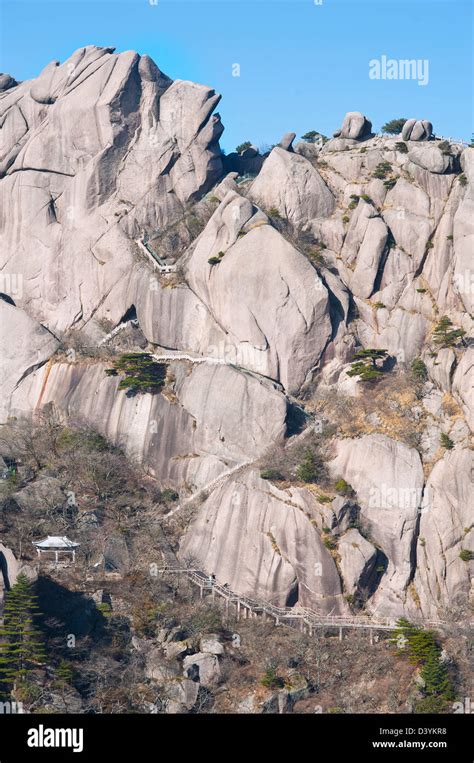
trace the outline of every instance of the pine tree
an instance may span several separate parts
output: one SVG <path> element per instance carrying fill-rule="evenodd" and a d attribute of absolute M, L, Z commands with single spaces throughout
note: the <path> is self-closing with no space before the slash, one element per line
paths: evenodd
<path fill-rule="evenodd" d="M 441 446 L 448 450 L 449 450 L 453 449 L 454 445 L 454 443 L 449 436 L 445 433 L 441 433 L 440 438 L 440 442 Z"/>
<path fill-rule="evenodd" d="M 424 682 L 424 693 L 427 695 L 432 695 L 443 698 L 447 700 L 453 698 L 453 688 L 444 663 L 440 661 L 440 656 L 438 652 L 433 651 L 427 658 L 420 672 L 420 676 Z"/>
<path fill-rule="evenodd" d="M 304 458 L 301 464 L 297 467 L 296 472 L 297 479 L 307 483 L 316 483 L 321 476 L 321 464 L 313 453 L 309 450 L 307 450 Z"/>
<path fill-rule="evenodd" d="M 10 685 L 15 684 L 19 679 L 24 681 L 29 671 L 45 660 L 44 645 L 41 634 L 33 622 L 39 616 L 39 608 L 37 602 L 37 597 L 34 593 L 32 584 L 24 573 L 20 573 L 15 583 L 5 596 L 3 616 L 4 620 L 0 627 L 0 683 Z"/>
<path fill-rule="evenodd" d="M 429 630 L 417 629 L 408 637 L 410 654 L 409 660 L 414 664 L 422 664 L 432 656 L 436 654 L 439 655 L 439 649 L 436 643 L 434 631 Z"/>
<path fill-rule="evenodd" d="M 247 140 L 240 144 L 235 148 L 236 153 L 240 154 L 246 149 L 251 147 L 252 145 L 251 141 Z"/>
<path fill-rule="evenodd" d="M 411 370 L 413 375 L 417 380 L 424 381 L 427 379 L 428 374 L 426 365 L 421 358 L 415 358 L 411 365 Z"/>
<path fill-rule="evenodd" d="M 355 361 L 351 364 L 351 368 L 347 371 L 347 375 L 351 377 L 358 376 L 360 381 L 368 382 L 378 380 L 383 374 L 383 370 L 377 365 L 377 361 L 384 360 L 387 356 L 387 350 L 382 350 L 370 348 L 360 350 L 354 355 Z"/>
<path fill-rule="evenodd" d="M 406 118 L 400 118 L 396 119 L 393 119 L 383 125 L 381 129 L 383 133 L 394 135 L 401 133 L 403 127 L 406 121 Z"/>
<path fill-rule="evenodd" d="M 455 329 L 452 322 L 448 316 L 443 316 L 433 330 L 433 340 L 436 345 L 441 348 L 447 348 L 456 346 L 458 342 L 467 333 L 462 329 Z"/>
<path fill-rule="evenodd" d="M 74 670 L 70 663 L 66 660 L 62 659 L 56 669 L 56 676 L 59 680 L 61 682 L 65 684 L 71 684 L 73 680 L 74 676 Z"/>
<path fill-rule="evenodd" d="M 397 621 L 397 627 L 392 642 L 400 646 L 400 638 L 403 638 L 404 650 L 407 654 L 410 662 L 420 667 L 420 676 L 424 683 L 423 692 L 424 696 L 416 705 L 416 712 L 426 713 L 433 712 L 445 712 L 448 701 L 453 699 L 455 695 L 454 688 L 445 664 L 441 660 L 441 649 L 437 641 L 435 632 L 416 627 L 403 617 Z"/>
<path fill-rule="evenodd" d="M 328 141 L 328 137 L 314 130 L 311 130 L 301 136 L 303 140 L 309 143 L 315 143 L 319 138 L 323 144 Z"/>
<path fill-rule="evenodd" d="M 114 367 L 111 369 L 106 369 L 105 373 L 110 376 L 116 376 L 119 374 L 124 376 L 119 383 L 119 389 L 126 389 L 130 395 L 141 393 L 149 393 L 154 394 L 160 392 L 165 382 L 167 368 L 166 364 L 155 361 L 150 353 L 125 353 L 118 359 L 113 362 Z"/>
<path fill-rule="evenodd" d="M 436 639 L 434 631 L 430 630 L 424 630 L 412 624 L 406 618 L 400 618 L 397 622 L 397 629 L 395 632 L 393 641 L 396 643 L 401 636 L 406 642 L 406 648 L 411 664 L 422 664 L 434 652 L 439 653 L 439 648 L 436 643 Z"/>
<path fill-rule="evenodd" d="M 402 617 L 397 620 L 397 628 L 394 632 L 391 642 L 399 647 L 403 644 L 403 650 L 409 652 L 410 647 L 410 640 L 417 631 L 418 629 L 405 618 Z"/>

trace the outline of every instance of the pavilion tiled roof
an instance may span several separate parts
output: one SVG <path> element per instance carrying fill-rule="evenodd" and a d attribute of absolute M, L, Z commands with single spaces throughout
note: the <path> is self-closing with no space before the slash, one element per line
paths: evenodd
<path fill-rule="evenodd" d="M 80 544 L 74 542 L 69 539 L 65 536 L 49 536 L 42 541 L 34 542 L 33 541 L 33 545 L 41 549 L 73 549 L 79 546 Z"/>

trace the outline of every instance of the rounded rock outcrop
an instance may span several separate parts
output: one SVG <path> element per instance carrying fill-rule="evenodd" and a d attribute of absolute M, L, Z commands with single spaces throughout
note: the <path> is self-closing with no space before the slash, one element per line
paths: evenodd
<path fill-rule="evenodd" d="M 0 93 L 16 86 L 19 83 L 12 77 L 6 73 L 0 73 Z"/>
<path fill-rule="evenodd" d="M 341 128 L 335 131 L 332 135 L 336 138 L 341 138 L 361 140 L 370 136 L 372 129 L 372 123 L 360 112 L 347 112 L 344 118 Z"/>
<path fill-rule="evenodd" d="M 402 129 L 401 135 L 403 140 L 420 141 L 428 140 L 431 138 L 433 131 L 433 124 L 427 120 L 418 120 L 413 118 L 406 121 Z"/>

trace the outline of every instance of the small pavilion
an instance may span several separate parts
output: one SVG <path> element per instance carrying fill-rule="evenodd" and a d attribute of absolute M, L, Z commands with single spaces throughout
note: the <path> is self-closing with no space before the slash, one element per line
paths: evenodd
<path fill-rule="evenodd" d="M 54 553 L 55 564 L 57 564 L 61 555 L 66 555 L 70 554 L 74 564 L 75 560 L 76 549 L 80 544 L 73 542 L 65 536 L 48 536 L 45 540 L 32 543 L 36 548 L 38 556 L 41 559 L 42 554 L 47 554 Z"/>

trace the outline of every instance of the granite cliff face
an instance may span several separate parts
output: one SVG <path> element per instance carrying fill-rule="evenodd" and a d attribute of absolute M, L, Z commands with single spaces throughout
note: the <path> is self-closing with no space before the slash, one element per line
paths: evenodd
<path fill-rule="evenodd" d="M 0 276 L 1 422 L 53 406 L 65 420 L 92 425 L 143 464 L 160 485 L 179 490 L 181 501 L 206 487 L 182 541 L 181 552 L 237 591 L 280 604 L 299 605 L 334 613 L 348 613 L 354 601 L 371 613 L 434 618 L 465 610 L 470 595 L 473 553 L 470 433 L 472 426 L 472 348 L 474 148 L 440 144 L 421 120 L 412 120 L 398 139 L 373 135 L 368 118 L 350 111 L 334 138 L 321 146 L 285 139 L 263 158 L 253 150 L 231 161 L 242 170 L 225 174 L 219 141 L 223 128 L 215 109 L 220 98 L 211 88 L 169 78 L 146 56 L 91 46 L 78 50 L 65 63 L 51 62 L 36 80 L 19 83 L 4 74 L 0 94 Z M 419 423 L 411 441 L 373 410 L 349 436 L 337 418 L 318 414 L 317 401 L 326 394 L 344 402 L 349 420 L 374 393 L 372 388 L 346 375 L 357 348 L 387 349 L 387 375 L 405 380 L 415 359 L 424 363 L 416 401 L 407 396 L 408 417 Z M 101 351 L 119 352 L 124 335 L 135 350 L 147 350 L 169 365 L 165 392 L 129 397 L 104 370 L 111 365 Z M 260 470 L 278 454 L 305 447 L 305 437 L 316 424 L 324 437 L 325 483 L 305 482 L 295 469 L 285 478 L 261 479 Z M 443 315 L 466 334 L 458 341 L 434 346 L 433 331 Z M 446 450 L 439 445 L 441 434 L 452 444 Z"/>
<path fill-rule="evenodd" d="M 23 292 L 18 304 L 54 332 L 64 332 L 74 327 L 93 337 L 97 334 L 96 322 L 104 317 L 116 323 L 128 309 L 125 299 L 134 262 L 134 238 L 146 229 L 164 228 L 184 214 L 185 205 L 210 188 L 222 173 L 218 139 L 223 129 L 218 116 L 212 114 L 220 98 L 212 89 L 186 82 L 169 80 L 148 57 L 129 52 L 114 55 L 113 49 L 90 46 L 79 50 L 64 63 L 52 61 L 36 80 L 9 88 L 1 94 L 2 143 L 2 208 L 1 267 L 22 274 Z"/>

